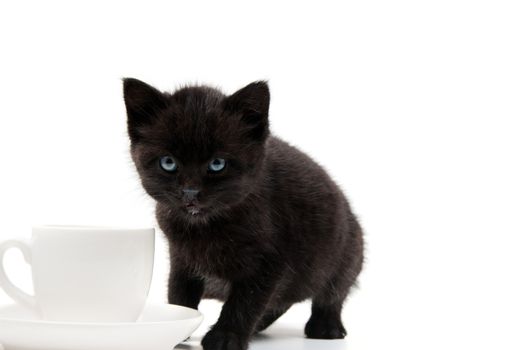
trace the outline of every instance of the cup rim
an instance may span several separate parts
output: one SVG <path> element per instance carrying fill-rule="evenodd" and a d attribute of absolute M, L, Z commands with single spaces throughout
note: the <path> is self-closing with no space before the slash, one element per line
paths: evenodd
<path fill-rule="evenodd" d="M 80 231 L 89 232 L 87 231 L 96 232 L 108 231 L 115 232 L 152 232 L 156 229 L 152 227 L 137 227 L 115 226 L 91 225 L 67 225 L 47 224 L 45 225 L 36 225 L 32 226 L 32 230 L 44 230 L 67 231 Z"/>

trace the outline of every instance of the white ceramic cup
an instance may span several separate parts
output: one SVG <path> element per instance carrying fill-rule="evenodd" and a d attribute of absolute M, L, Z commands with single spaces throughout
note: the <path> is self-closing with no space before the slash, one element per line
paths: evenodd
<path fill-rule="evenodd" d="M 13 240 L 0 243 L 0 285 L 9 296 L 18 303 L 40 311 L 44 319 L 54 321 L 85 322 L 133 322 L 138 319 L 143 309 L 149 292 L 153 269 L 155 229 L 137 229 L 71 226 L 43 226 L 33 228 L 31 241 Z M 32 269 L 32 277 L 35 295 L 31 296 L 16 287 L 7 277 L 3 262 L 4 254 L 11 248 L 19 248 Z"/>

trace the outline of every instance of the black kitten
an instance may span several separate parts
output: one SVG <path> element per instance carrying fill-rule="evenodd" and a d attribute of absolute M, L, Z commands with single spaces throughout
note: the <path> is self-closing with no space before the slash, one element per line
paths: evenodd
<path fill-rule="evenodd" d="M 216 298 L 225 301 L 220 318 L 201 342 L 205 350 L 246 350 L 251 335 L 268 327 L 295 303 L 312 298 L 312 315 L 305 328 L 306 337 L 328 339 L 342 338 L 347 334 L 341 322 L 342 306 L 363 265 L 363 240 L 361 228 L 344 195 L 323 169 L 305 154 L 270 134 L 268 116 L 271 92 L 265 82 L 254 83 L 230 96 L 208 87 L 186 87 L 171 94 L 163 93 L 136 79 L 124 79 L 124 90 L 132 155 L 146 191 L 157 201 L 157 219 L 169 242 L 171 258 L 169 303 L 197 308 L 201 298 Z"/>

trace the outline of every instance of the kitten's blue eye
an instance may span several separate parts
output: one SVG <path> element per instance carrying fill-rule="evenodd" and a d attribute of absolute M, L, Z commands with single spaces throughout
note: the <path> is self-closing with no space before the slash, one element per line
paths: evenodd
<path fill-rule="evenodd" d="M 209 163 L 209 171 L 217 173 L 225 169 L 226 165 L 226 160 L 224 159 L 218 158 L 216 159 L 215 159 Z"/>
<path fill-rule="evenodd" d="M 160 158 L 160 165 L 162 169 L 168 172 L 174 172 L 177 170 L 178 166 L 174 158 L 173 158 L 169 156 L 165 156 Z"/>

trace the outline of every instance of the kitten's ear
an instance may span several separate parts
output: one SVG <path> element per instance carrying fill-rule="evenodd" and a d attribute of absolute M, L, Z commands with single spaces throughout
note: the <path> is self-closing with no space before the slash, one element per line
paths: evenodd
<path fill-rule="evenodd" d="M 133 142 L 137 141 L 140 136 L 139 133 L 139 129 L 141 126 L 148 125 L 153 119 L 156 113 L 166 107 L 168 103 L 167 98 L 164 94 L 153 87 L 139 80 L 131 78 L 123 78 L 124 92 L 124 98 L 128 116 L 128 129 L 130 137 Z"/>
<path fill-rule="evenodd" d="M 242 117 L 242 122 L 247 126 L 246 131 L 250 137 L 257 141 L 264 141 L 269 134 L 269 127 L 270 91 L 267 82 L 260 81 L 253 83 L 238 91 L 227 99 L 227 108 L 234 112 L 241 113 Z"/>

